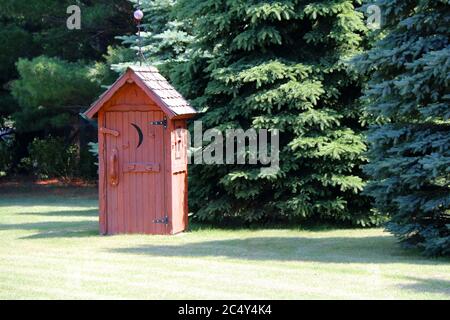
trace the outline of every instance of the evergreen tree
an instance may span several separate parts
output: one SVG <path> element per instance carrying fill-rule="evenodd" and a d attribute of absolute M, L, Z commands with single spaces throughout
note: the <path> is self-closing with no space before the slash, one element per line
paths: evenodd
<path fill-rule="evenodd" d="M 173 12 L 177 0 L 143 0 L 145 1 L 129 0 L 137 8 L 139 7 L 144 13 L 144 18 L 141 24 L 141 32 L 140 37 L 136 34 L 122 36 L 117 38 L 121 40 L 123 45 L 137 52 L 140 44 L 145 60 L 145 64 L 150 64 L 158 67 L 160 71 L 167 74 L 175 65 L 187 59 L 186 54 L 188 45 L 193 42 L 193 38 L 190 34 L 190 25 L 186 19 L 181 20 L 177 20 Z M 119 71 L 123 70 L 127 65 L 134 64 L 140 59 L 136 52 L 136 58 L 126 63 L 119 64 L 114 68 Z"/>
<path fill-rule="evenodd" d="M 194 165 L 190 175 L 190 205 L 200 219 L 218 219 L 237 217 L 249 222 L 282 219 L 298 220 L 315 219 L 346 222 L 366 226 L 378 224 L 383 217 L 370 211 L 370 201 L 360 194 L 365 184 L 360 167 L 366 160 L 364 154 L 366 149 L 357 101 L 361 90 L 358 76 L 349 72 L 344 60 L 360 51 L 367 31 L 362 14 L 354 10 L 359 1 L 341 0 L 321 1 L 289 0 L 285 1 L 237 0 L 180 0 L 177 6 L 178 16 L 190 20 L 196 41 L 189 62 L 183 64 L 171 78 L 186 96 L 193 98 L 193 105 L 205 112 L 201 118 L 204 128 L 264 128 L 280 130 L 280 172 L 271 175 L 254 165 Z"/>
<path fill-rule="evenodd" d="M 78 112 L 85 109 L 89 102 L 101 93 L 101 79 L 96 80 L 93 66 L 88 66 L 83 63 L 68 62 L 57 58 L 48 58 L 43 56 L 30 60 L 20 59 L 16 65 L 21 78 L 12 82 L 11 92 L 21 108 L 14 115 L 16 129 L 21 132 L 47 130 L 64 127 L 69 123 L 78 122 Z"/>
<path fill-rule="evenodd" d="M 373 180 L 367 188 L 367 193 L 376 198 L 376 207 L 381 212 L 390 215 L 392 220 L 388 227 L 405 245 L 418 247 L 428 255 L 450 254 L 450 110 L 449 106 L 450 94 L 449 88 L 450 60 L 450 4 L 449 0 L 382 0 L 375 3 L 379 5 L 384 16 L 385 36 L 373 49 L 359 59 L 359 68 L 371 78 L 364 97 L 367 104 L 367 111 L 375 122 L 369 133 L 370 147 L 370 164 L 365 168 Z"/>
<path fill-rule="evenodd" d="M 6 25 L 16 26 L 28 34 L 32 38 L 29 44 L 37 50 L 33 56 L 40 55 L 55 56 L 73 62 L 81 59 L 90 60 L 100 60 L 106 52 L 108 46 L 112 44 L 116 35 L 125 33 L 132 30 L 133 26 L 132 13 L 132 6 L 125 0 L 75 0 L 2 0 L 0 16 L 0 22 Z M 72 5 L 79 5 L 81 12 L 81 30 L 68 30 L 66 22 L 69 17 L 66 9 Z M 9 40 L 21 40 L 24 36 L 14 38 L 12 34 Z"/>

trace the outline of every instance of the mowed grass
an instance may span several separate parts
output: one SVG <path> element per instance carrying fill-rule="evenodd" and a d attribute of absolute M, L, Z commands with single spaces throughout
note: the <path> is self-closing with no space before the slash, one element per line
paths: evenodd
<path fill-rule="evenodd" d="M 105 237 L 98 235 L 96 192 L 63 191 L 50 189 L 37 193 L 0 191 L 0 299 L 450 299 L 450 261 L 446 259 L 427 259 L 415 253 L 401 250 L 393 237 L 379 229 L 361 230 L 308 230 L 296 229 L 228 230 L 195 226 L 190 232 L 171 237 L 138 235 Z"/>

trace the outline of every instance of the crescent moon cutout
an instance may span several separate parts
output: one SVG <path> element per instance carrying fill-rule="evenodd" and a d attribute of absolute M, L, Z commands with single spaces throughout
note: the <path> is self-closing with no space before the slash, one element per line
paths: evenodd
<path fill-rule="evenodd" d="M 136 129 L 139 137 L 139 142 L 137 148 L 138 148 L 142 145 L 143 141 L 143 134 L 141 128 L 137 125 L 133 123 L 131 125 Z"/>

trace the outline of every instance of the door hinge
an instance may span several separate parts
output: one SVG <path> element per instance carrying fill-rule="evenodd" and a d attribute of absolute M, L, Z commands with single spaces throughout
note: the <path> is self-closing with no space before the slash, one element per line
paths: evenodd
<path fill-rule="evenodd" d="M 157 219 L 153 221 L 156 224 L 163 224 L 168 225 L 169 223 L 169 218 L 170 217 L 166 216 L 162 219 Z"/>
<path fill-rule="evenodd" d="M 167 123 L 168 125 L 167 118 L 164 118 L 164 120 L 158 121 L 153 121 L 149 123 L 152 125 L 161 125 L 165 128 L 167 128 Z"/>

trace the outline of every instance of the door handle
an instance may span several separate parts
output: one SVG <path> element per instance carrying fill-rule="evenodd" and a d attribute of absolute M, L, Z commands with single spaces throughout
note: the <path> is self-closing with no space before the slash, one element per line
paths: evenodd
<path fill-rule="evenodd" d="M 119 169 L 118 160 L 118 149 L 114 148 L 111 153 L 110 157 L 109 172 L 109 176 L 110 184 L 113 186 L 117 186 L 119 183 L 119 177 L 118 173 Z"/>
<path fill-rule="evenodd" d="M 102 127 L 99 129 L 100 133 L 107 135 L 111 135 L 115 137 L 119 137 L 120 134 L 121 133 L 115 130 L 110 129 Z"/>

